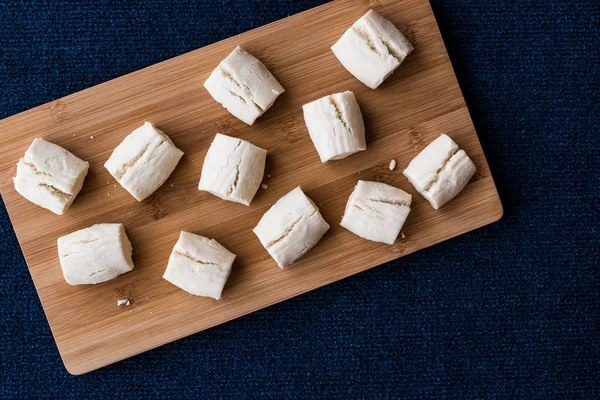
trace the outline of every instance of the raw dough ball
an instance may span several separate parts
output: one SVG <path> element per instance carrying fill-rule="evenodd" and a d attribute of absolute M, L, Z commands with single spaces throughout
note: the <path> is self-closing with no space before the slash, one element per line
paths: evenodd
<path fill-rule="evenodd" d="M 182 231 L 169 259 L 168 265 L 163 278 L 191 294 L 199 296 L 211 297 L 218 300 L 221 296 L 223 288 L 230 274 L 233 262 L 236 256 L 214 240 L 187 232 Z"/>
<path fill-rule="evenodd" d="M 359 180 L 347 203 L 344 215 L 341 222 L 341 226 L 361 237 L 370 240 L 390 244 L 394 243 L 409 213 L 412 199 L 411 195 L 398 188 L 383 183 Z"/>
<path fill-rule="evenodd" d="M 259 187 L 263 178 L 267 151 L 243 140 L 218 133 L 210 146 L 203 165 L 199 186 L 199 190 L 207 191 L 223 199 L 243 204 L 248 206 L 251 202 Z"/>
<path fill-rule="evenodd" d="M 345 68 L 359 80 L 371 89 L 377 88 L 404 60 L 414 48 L 406 38 L 391 22 L 372 10 L 369 10 L 366 14 L 354 23 L 331 48 L 335 55 Z"/>
<path fill-rule="evenodd" d="M 311 249 L 330 227 L 322 217 L 317 207 L 303 192 L 299 186 L 277 201 L 263 216 L 253 231 L 257 236 L 261 243 L 281 268 L 291 264 Z"/>
<path fill-rule="evenodd" d="M 329 95 L 303 106 L 304 120 L 322 163 L 331 160 L 342 159 L 352 154 L 366 149 L 365 128 L 361 112 L 353 92 L 347 90 L 346 92 Z"/>
<path fill-rule="evenodd" d="M 40 138 L 36 138 L 18 163 L 16 175 L 13 179 L 16 191 L 30 201 L 59 215 L 64 214 L 68 209 L 81 189 L 89 166 L 88 162 L 83 161 L 61 147 Z"/>
<path fill-rule="evenodd" d="M 459 149 L 458 145 L 447 135 L 443 134 L 432 142 L 413 159 L 403 173 L 423 197 L 429 201 L 433 208 L 437 210 L 447 202 L 455 197 L 467 184 L 477 169 L 474 164 L 464 151 Z"/>
<path fill-rule="evenodd" d="M 104 166 L 117 181 L 134 197 L 139 201 L 143 200 L 159 188 L 168 178 L 175 168 L 184 153 L 174 145 L 170 138 L 148 121 L 142 126 L 136 129 L 130 134 L 117 146 Z"/>
<path fill-rule="evenodd" d="M 111 280 L 124 273 L 131 271 L 134 267 L 132 260 L 132 246 L 121 223 L 110 223 L 108 224 L 97 224 L 58 238 L 58 247 L 59 257 L 65 280 L 69 285 L 95 284 Z"/>
<path fill-rule="evenodd" d="M 211 74 L 204 84 L 210 95 L 233 115 L 247 124 L 252 125 L 256 119 L 268 110 L 280 94 L 284 92 L 283 88 L 264 65 L 256 58 L 238 45 L 219 65 Z"/>

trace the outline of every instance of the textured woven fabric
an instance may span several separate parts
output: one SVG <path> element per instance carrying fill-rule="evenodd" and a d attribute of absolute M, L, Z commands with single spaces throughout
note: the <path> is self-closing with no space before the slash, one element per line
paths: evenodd
<path fill-rule="evenodd" d="M 64 369 L 4 207 L 0 207 L 0 364 L 0 396 L 7 398 L 152 398 L 156 397 L 217 398 L 387 398 L 410 397 L 495 398 L 600 398 L 600 369 L 599 245 L 600 5 L 597 0 L 485 0 L 432 0 L 432 5 L 504 204 L 505 216 L 499 222 L 393 262 L 81 377 L 70 376 Z M 0 118 L 4 117 L 309 8 L 323 1 L 96 1 L 91 2 L 0 0 Z"/>

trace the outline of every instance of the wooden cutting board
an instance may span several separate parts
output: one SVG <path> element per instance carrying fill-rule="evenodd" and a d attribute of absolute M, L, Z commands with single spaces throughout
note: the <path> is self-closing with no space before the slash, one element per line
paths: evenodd
<path fill-rule="evenodd" d="M 428 1 L 418 0 L 356 2 L 344 0 L 333 2 L 113 80 L 0 121 L 0 189 L 64 364 L 71 374 L 82 374 L 346 277 L 498 220 L 504 211 Z M 16 163 L 36 136 L 57 143 L 91 164 L 82 192 L 66 214 L 59 217 L 25 200 L 15 192 L 12 181 Z M 401 29 L 416 48 L 401 67 L 376 90 L 366 88 L 343 68 L 329 48 L 369 8 L 375 9 Z M 57 237 L 96 223 L 123 222 L 133 246 L 135 270 L 114 280 L 94 286 L 69 286 L 63 279 L 56 248 Z M 146 120 L 154 122 L 186 153 L 166 184 L 141 204 L 116 183 L 103 166 L 116 144 Z M 238 43 L 260 59 L 287 90 L 253 126 L 243 124 L 215 102 L 203 88 L 203 81 Z M 315 248 L 291 267 L 278 269 L 251 230 L 272 203 L 298 185 L 315 201 L 331 228 Z M 224 201 L 197 189 L 203 159 L 217 131 L 245 139 L 269 151 L 265 176 L 266 190 L 260 189 L 250 207 Z M 328 94 L 352 89 L 359 101 L 366 124 L 368 150 L 339 161 L 321 164 L 303 122 L 301 105 Z M 338 226 L 346 201 L 358 179 L 387 182 L 413 194 L 413 207 L 403 230 L 405 237 L 392 246 L 365 241 Z M 161 278 L 181 229 L 214 238 L 238 256 L 221 300 L 193 297 Z M 401 173 L 411 159 L 442 132 L 451 136 L 472 158 L 479 171 L 460 195 L 437 212 L 417 193 Z M 118 298 L 131 298 L 130 307 L 116 307 Z M 394 172 L 387 169 L 392 158 L 399 164 Z"/>

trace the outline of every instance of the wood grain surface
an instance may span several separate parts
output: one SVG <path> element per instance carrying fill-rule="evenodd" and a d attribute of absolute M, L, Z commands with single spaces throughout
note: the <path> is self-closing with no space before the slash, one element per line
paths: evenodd
<path fill-rule="evenodd" d="M 428 1 L 417 0 L 355 2 L 336 1 L 169 60 L 0 121 L 0 189 L 65 366 L 71 374 L 81 374 L 197 332 L 378 265 L 498 220 L 502 214 L 501 203 Z M 58 216 L 25 200 L 15 192 L 12 181 L 17 162 L 36 136 L 59 144 L 91 164 L 81 192 L 66 215 Z M 375 9 L 401 29 L 416 48 L 400 68 L 376 90 L 366 88 L 343 68 L 329 48 L 369 8 Z M 109 282 L 93 286 L 69 286 L 63 279 L 57 253 L 56 238 L 93 224 L 122 221 L 133 245 L 135 270 Z M 154 122 L 186 153 L 170 178 L 153 196 L 140 203 L 118 185 L 103 166 L 116 144 L 146 120 Z M 238 43 L 260 59 L 287 90 L 252 127 L 237 120 L 211 98 L 202 85 L 212 70 Z M 271 259 L 251 230 L 271 204 L 299 184 L 317 204 L 331 228 L 311 252 L 283 271 Z M 216 132 L 241 137 L 269 151 L 265 179 L 268 189 L 260 189 L 250 207 L 222 200 L 197 190 L 203 159 Z M 413 207 L 403 230 L 406 236 L 392 246 L 365 241 L 338 226 L 346 201 L 358 179 L 387 182 L 413 194 Z M 301 105 L 328 94 L 352 89 L 360 104 L 366 124 L 368 150 L 339 161 L 321 164 L 303 121 Z M 161 278 L 181 229 L 213 238 L 238 255 L 221 301 L 191 296 Z M 436 212 L 413 188 L 402 174 L 410 159 L 441 133 L 449 134 L 471 157 L 479 170 L 470 183 L 458 197 Z M 131 298 L 130 307 L 116 307 L 117 299 Z M 392 158 L 399 164 L 394 172 L 387 169 Z"/>

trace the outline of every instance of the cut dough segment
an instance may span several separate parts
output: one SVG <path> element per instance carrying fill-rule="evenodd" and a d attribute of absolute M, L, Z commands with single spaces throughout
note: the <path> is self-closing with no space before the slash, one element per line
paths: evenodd
<path fill-rule="evenodd" d="M 408 40 L 391 22 L 372 10 L 370 10 L 353 24 L 331 48 L 335 55 L 345 68 L 359 80 L 371 89 L 377 88 L 404 60 L 410 54 L 414 48 Z"/>
<path fill-rule="evenodd" d="M 467 184 L 477 169 L 474 164 L 464 151 L 459 149 L 458 145 L 447 135 L 443 134 L 432 142 L 413 159 L 403 173 L 423 197 L 428 200 L 434 209 L 438 209 L 458 194 Z"/>
<path fill-rule="evenodd" d="M 277 201 L 263 216 L 253 231 L 257 236 L 261 243 L 281 268 L 291 264 L 306 253 L 318 242 L 329 227 L 316 206 L 303 192 L 299 186 Z"/>
<path fill-rule="evenodd" d="M 184 153 L 174 145 L 170 138 L 148 121 L 142 126 L 136 129 L 130 134 L 117 146 L 104 166 L 117 181 L 134 197 L 140 202 L 150 195 L 164 183 L 173 171 Z"/>
<path fill-rule="evenodd" d="M 284 89 L 263 64 L 256 58 L 238 45 L 218 66 L 204 83 L 204 86 L 212 97 L 224 107 L 233 115 L 247 124 L 252 125 L 256 119 L 269 109 Z"/>
<path fill-rule="evenodd" d="M 361 237 L 373 241 L 394 244 L 397 237 L 409 213 L 412 199 L 411 195 L 395 187 L 383 183 L 359 180 L 347 203 L 344 215 L 341 222 L 341 226 Z"/>
<path fill-rule="evenodd" d="M 222 199 L 240 203 L 248 206 L 257 192 L 263 178 L 267 151 L 256 146 L 244 140 L 217 133 L 209 149 L 204 162 L 198 189 L 202 191 L 207 191 Z"/>
<path fill-rule="evenodd" d="M 121 223 L 108 223 L 106 224 L 98 224 L 69 234 L 58 239 L 58 247 L 59 257 L 65 280 L 69 285 L 95 284 L 111 280 L 124 273 L 131 271 L 134 267 L 132 260 L 132 246 Z"/>
<path fill-rule="evenodd" d="M 187 232 L 182 231 L 179 239 L 172 251 L 167 268 L 163 276 L 164 279 L 193 295 L 211 297 L 218 300 L 221 296 L 223 288 L 230 274 L 233 262 L 236 256 L 214 240 Z"/>
<path fill-rule="evenodd" d="M 81 189 L 89 167 L 88 162 L 83 161 L 61 147 L 36 137 L 23 157 L 18 161 L 16 175 L 13 179 L 16 191 L 30 201 L 59 215 L 64 215 Z"/>
<path fill-rule="evenodd" d="M 352 154 L 366 149 L 365 128 L 361 112 L 353 92 L 348 91 L 341 93 L 333 94 L 304 105 L 303 110 L 305 122 L 322 163 L 331 160 L 342 159 Z"/>

